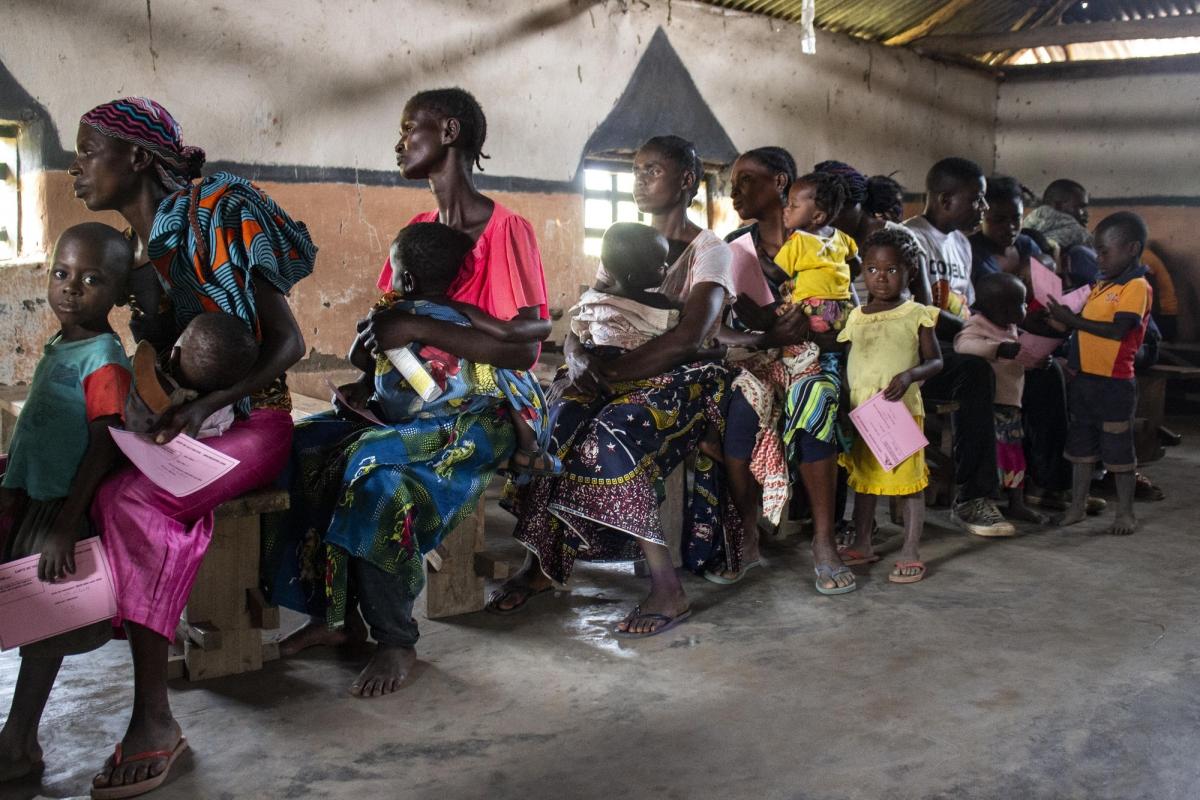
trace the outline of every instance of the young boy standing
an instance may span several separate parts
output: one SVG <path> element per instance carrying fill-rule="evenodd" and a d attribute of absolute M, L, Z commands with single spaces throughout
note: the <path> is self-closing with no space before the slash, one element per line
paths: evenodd
<path fill-rule="evenodd" d="M 1139 260 L 1149 235 L 1143 219 L 1131 212 L 1118 212 L 1103 219 L 1094 233 L 1100 277 L 1080 315 L 1051 300 L 1049 313 L 1057 321 L 1075 330 L 1070 352 L 1070 367 L 1078 373 L 1068 387 L 1069 427 L 1065 457 L 1073 463 L 1072 505 L 1058 523 L 1064 526 L 1083 520 L 1087 493 L 1095 463 L 1100 460 L 1114 476 L 1119 503 L 1110 534 L 1129 535 L 1138 526 L 1133 510 L 1136 459 L 1134 447 L 1133 424 L 1136 402 L 1134 358 L 1147 328 L 1152 301 L 1152 290 Z"/>

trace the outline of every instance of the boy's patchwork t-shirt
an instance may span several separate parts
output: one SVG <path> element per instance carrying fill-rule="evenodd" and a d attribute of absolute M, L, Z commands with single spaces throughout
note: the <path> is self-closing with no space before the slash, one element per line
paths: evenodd
<path fill-rule="evenodd" d="M 830 300 L 850 300 L 850 270 L 847 262 L 859 252 L 854 239 L 837 229 L 829 229 L 828 235 L 819 235 L 801 231 L 794 232 L 781 247 L 775 258 L 775 262 L 792 280 L 793 287 L 791 298 L 795 303 L 811 298 Z"/>
<path fill-rule="evenodd" d="M 1109 323 L 1123 317 L 1133 317 L 1138 321 L 1122 339 L 1115 340 L 1076 330 L 1070 351 L 1069 362 L 1074 369 L 1087 374 L 1122 379 L 1134 378 L 1134 358 L 1141 345 L 1148 325 L 1152 300 L 1152 291 L 1144 267 L 1137 266 L 1127 270 L 1115 279 L 1102 281 L 1095 285 L 1081 313 L 1083 319 Z"/>
<path fill-rule="evenodd" d="M 82 341 L 64 342 L 57 333 L 45 346 L 42 358 L 37 364 L 26 402 L 17 420 L 3 482 L 5 488 L 23 489 L 35 501 L 66 497 L 89 443 L 88 424 L 96 419 L 123 413 L 131 381 L 130 363 L 116 334 L 102 334 Z"/>
<path fill-rule="evenodd" d="M 925 216 L 921 215 L 906 220 L 904 224 L 922 245 L 922 266 L 929 279 L 933 305 L 965 320 L 969 315 L 969 310 L 975 298 L 971 277 L 972 267 L 972 252 L 970 242 L 961 231 L 944 233 L 933 226 Z"/>

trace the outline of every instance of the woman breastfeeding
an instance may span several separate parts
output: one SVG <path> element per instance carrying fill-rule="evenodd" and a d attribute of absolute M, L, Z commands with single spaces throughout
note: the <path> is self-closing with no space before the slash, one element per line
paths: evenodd
<path fill-rule="evenodd" d="M 651 573 L 651 593 L 616 626 L 617 635 L 648 636 L 663 632 L 689 617 L 689 605 L 665 541 L 658 510 L 662 480 L 695 448 L 710 424 L 719 424 L 719 407 L 727 392 L 726 368 L 718 362 L 701 360 L 733 294 L 729 249 L 719 238 L 690 221 L 685 213 L 696 193 L 703 170 L 693 145 L 677 136 L 650 138 L 634 157 L 634 196 L 640 210 L 651 215 L 651 225 L 666 241 L 669 266 L 660 293 L 683 308 L 678 325 L 635 349 L 590 348 L 572 333 L 565 344 L 566 364 L 551 389 L 552 447 L 564 464 L 560 477 L 538 477 L 517 494 L 511 510 L 518 516 L 514 535 L 530 552 L 522 569 L 491 599 L 488 609 L 501 614 L 517 612 L 531 598 L 569 580 L 576 557 L 592 560 L 630 560 L 644 556 Z M 608 287 L 613 281 L 602 266 L 596 288 Z M 727 542 L 735 563 L 741 543 Z"/>
<path fill-rule="evenodd" d="M 168 349 L 191 319 L 211 311 L 239 317 L 258 340 L 258 356 L 243 378 L 224 389 L 206 392 L 167 411 L 158 424 L 157 441 L 167 442 L 181 432 L 195 436 L 207 421 L 232 404 L 236 418 L 224 432 L 204 440 L 207 445 L 238 460 L 237 466 L 213 483 L 182 498 L 162 490 L 131 466 L 117 472 L 100 487 L 91 511 L 114 573 L 119 612 L 133 652 L 134 697 L 131 721 L 124 736 L 93 783 L 93 797 L 132 797 L 161 785 L 172 762 L 188 746 L 169 707 L 167 692 L 167 650 L 211 537 L 215 506 L 273 481 L 287 462 L 292 428 L 284 372 L 304 354 L 303 338 L 285 297 L 293 285 L 313 271 L 316 250 L 303 224 L 292 221 L 273 201 L 247 181 L 222 172 L 198 182 L 204 151 L 182 145 L 179 126 L 162 105 L 145 98 L 125 98 L 96 107 L 83 116 L 78 130 L 75 159 L 69 169 L 77 195 L 91 211 L 117 211 L 129 225 L 138 258 L 132 286 L 133 334 Z"/>
<path fill-rule="evenodd" d="M 375 697 L 397 690 L 413 665 L 418 632 L 411 610 L 424 581 L 423 557 L 473 511 L 494 473 L 514 453 L 514 421 L 497 407 L 469 411 L 464 405 L 457 413 L 419 416 L 396 425 L 371 425 L 348 409 L 312 416 L 297 424 L 289 480 L 291 509 L 268 525 L 263 552 L 264 581 L 273 602 L 310 614 L 310 622 L 285 640 L 280 651 L 287 657 L 309 646 L 359 644 L 369 631 L 377 647 L 350 690 L 357 697 Z M 541 259 L 530 223 L 474 188 L 473 171 L 482 157 L 487 122 L 475 97 L 458 88 L 420 92 L 407 102 L 402 117 L 396 160 L 405 179 L 428 179 L 438 208 L 415 216 L 409 223 L 441 222 L 475 241 L 445 296 L 473 307 L 471 328 L 395 309 L 377 310 L 358 325 L 361 345 L 377 353 L 419 342 L 476 363 L 517 370 L 529 370 L 550 327 Z M 382 292 L 392 291 L 394 265 L 387 261 L 377 284 Z"/>

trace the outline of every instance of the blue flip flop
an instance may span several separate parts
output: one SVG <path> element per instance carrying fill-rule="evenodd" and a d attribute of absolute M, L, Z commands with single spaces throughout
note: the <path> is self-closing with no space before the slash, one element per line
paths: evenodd
<path fill-rule="evenodd" d="M 858 588 L 856 581 L 852 581 L 849 585 L 841 587 L 827 588 L 821 586 L 821 580 L 834 580 L 841 575 L 849 573 L 853 578 L 853 572 L 845 564 L 832 567 L 826 564 L 816 565 L 814 569 L 817 578 L 813 585 L 821 595 L 838 595 L 852 592 Z"/>

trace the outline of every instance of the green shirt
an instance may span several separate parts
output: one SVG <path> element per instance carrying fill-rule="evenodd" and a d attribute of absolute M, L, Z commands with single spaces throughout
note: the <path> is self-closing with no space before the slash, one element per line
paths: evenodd
<path fill-rule="evenodd" d="M 45 346 L 42 358 L 37 364 L 26 402 L 17 420 L 3 480 L 3 487 L 22 489 L 34 500 L 48 500 L 67 496 L 72 482 L 88 446 L 90 421 L 104 416 L 122 414 L 131 379 L 130 364 L 119 339 L 113 334 L 102 334 L 82 341 L 63 342 L 57 333 Z"/>

